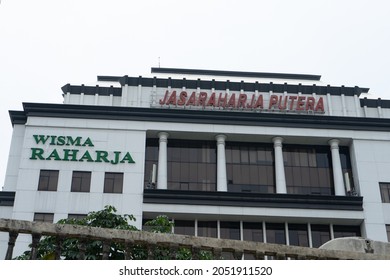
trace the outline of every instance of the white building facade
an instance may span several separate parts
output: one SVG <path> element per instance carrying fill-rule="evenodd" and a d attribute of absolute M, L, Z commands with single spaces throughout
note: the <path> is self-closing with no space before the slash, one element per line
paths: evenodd
<path fill-rule="evenodd" d="M 10 111 L 13 133 L 4 187 L 0 195 L 0 217 L 24 220 L 57 221 L 64 218 L 82 216 L 91 211 L 101 210 L 106 205 L 114 205 L 121 214 L 133 214 L 137 220 L 135 225 L 140 229 L 144 221 L 162 214 L 168 215 L 175 223 L 174 233 L 314 247 L 318 247 L 330 239 L 347 236 L 359 236 L 378 241 L 389 241 L 390 227 L 390 100 L 372 100 L 360 96 L 368 92 L 367 88 L 324 85 L 316 75 L 261 73 L 184 69 L 152 68 L 153 77 L 122 77 L 98 76 L 98 85 L 91 86 L 66 84 L 63 88 L 64 104 L 23 103 L 24 111 Z M 30 242 L 29 237 L 21 237 L 15 251 L 23 251 Z M 0 254 L 4 255 L 8 236 L 0 234 Z"/>

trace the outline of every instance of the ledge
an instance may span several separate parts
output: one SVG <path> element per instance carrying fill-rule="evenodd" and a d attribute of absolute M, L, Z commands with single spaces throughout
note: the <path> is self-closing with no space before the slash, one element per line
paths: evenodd
<path fill-rule="evenodd" d="M 254 111 L 248 112 L 232 112 L 229 110 L 194 110 L 172 109 L 125 107 L 60 104 L 35 103 L 23 103 L 24 111 L 9 111 L 12 124 L 24 124 L 28 117 L 53 117 L 60 118 L 93 119 L 137 121 L 167 122 L 178 123 L 214 124 L 229 125 L 262 126 L 275 127 L 284 127 L 326 129 L 357 130 L 362 131 L 390 131 L 390 124 L 389 119 L 379 118 L 345 117 L 340 116 L 279 114 L 263 113 Z"/>
<path fill-rule="evenodd" d="M 246 207 L 279 208 L 312 209 L 334 210 L 363 211 L 362 205 L 363 201 L 363 197 L 343 196 L 329 196 L 307 195 L 283 194 L 264 194 L 223 192 L 189 191 L 167 190 L 155 190 L 145 189 L 143 202 L 154 204 L 175 204 L 198 205 L 223 206 Z"/>

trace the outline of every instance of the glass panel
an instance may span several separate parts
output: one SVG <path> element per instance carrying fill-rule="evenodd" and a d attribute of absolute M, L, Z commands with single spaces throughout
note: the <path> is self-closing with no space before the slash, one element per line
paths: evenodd
<path fill-rule="evenodd" d="M 77 171 L 73 171 L 72 180 L 71 191 L 74 192 L 89 192 L 90 188 L 91 172 Z"/>
<path fill-rule="evenodd" d="M 221 221 L 220 224 L 220 238 L 223 239 L 227 239 L 240 240 L 240 223 L 238 222 L 225 222 Z"/>
<path fill-rule="evenodd" d="M 249 147 L 249 160 L 250 164 L 256 164 L 257 162 L 257 152 L 255 147 Z"/>
<path fill-rule="evenodd" d="M 254 185 L 259 184 L 258 173 L 257 166 L 253 165 L 251 165 L 248 167 L 249 171 L 249 184 Z"/>
<path fill-rule="evenodd" d="M 216 176 L 217 178 L 216 170 L 214 167 L 213 169 L 214 165 L 212 164 L 208 164 L 207 167 L 207 178 L 208 182 L 213 184 L 216 185 Z"/>
<path fill-rule="evenodd" d="M 217 222 L 215 221 L 198 221 L 198 236 L 211 237 L 217 238 Z"/>
<path fill-rule="evenodd" d="M 189 163 L 187 162 L 182 162 L 180 166 L 180 181 L 186 181 L 188 182 L 190 177 L 189 172 L 190 174 L 189 169 Z"/>
<path fill-rule="evenodd" d="M 330 240 L 330 229 L 328 225 L 311 225 L 311 230 L 313 247 L 316 248 L 320 247 L 322 245 L 328 241 Z"/>
<path fill-rule="evenodd" d="M 268 172 L 273 172 L 273 156 L 272 154 L 273 148 L 269 148 L 270 144 L 252 143 L 241 143 L 233 142 L 235 143 L 228 142 L 226 145 L 226 150 L 232 152 L 232 163 L 227 162 L 228 191 L 241 192 L 268 192 L 268 187 L 270 183 L 273 187 L 273 178 L 274 174 L 268 174 Z M 272 168 L 268 170 L 268 166 Z M 261 186 L 268 186 L 265 188 Z"/>
<path fill-rule="evenodd" d="M 265 151 L 266 159 L 266 163 L 273 165 L 274 163 L 273 149 L 266 148 Z"/>
<path fill-rule="evenodd" d="M 390 241 L 390 225 L 386 225 L 387 237 L 389 243 Z"/>
<path fill-rule="evenodd" d="M 249 165 L 241 165 L 241 180 L 242 184 L 249 185 L 250 183 L 250 174 Z"/>
<path fill-rule="evenodd" d="M 197 163 L 189 163 L 189 182 L 198 182 L 198 168 Z"/>
<path fill-rule="evenodd" d="M 308 156 L 307 152 L 303 151 L 305 150 L 300 150 L 299 154 L 300 160 L 300 166 L 307 167 L 305 166 L 309 166 L 308 160 Z"/>
<path fill-rule="evenodd" d="M 312 167 L 317 167 L 316 160 L 316 156 L 315 149 L 309 149 L 308 154 L 309 166 Z"/>
<path fill-rule="evenodd" d="M 109 172 L 105 173 L 104 189 L 104 193 L 122 193 L 123 189 L 123 173 L 107 173 Z"/>
<path fill-rule="evenodd" d="M 241 175 L 241 165 L 236 164 L 234 165 L 233 166 L 233 184 L 242 184 Z"/>
<path fill-rule="evenodd" d="M 168 189 L 177 189 L 202 190 L 205 182 L 215 184 L 216 178 L 216 145 L 215 141 L 203 141 L 181 140 L 169 139 L 168 144 L 167 156 L 168 160 L 167 165 L 168 185 Z M 145 163 L 145 187 L 150 185 L 153 164 L 158 164 L 158 139 L 147 139 L 146 147 L 147 159 Z M 214 186 L 208 186 L 203 189 L 214 189 Z M 152 156 L 154 150 L 155 155 Z"/>
<path fill-rule="evenodd" d="M 54 218 L 54 214 L 52 213 L 34 213 L 34 221 L 39 222 L 46 222 L 53 223 Z"/>
<path fill-rule="evenodd" d="M 304 187 L 308 187 L 312 186 L 310 184 L 310 168 L 306 167 L 302 167 L 301 169 L 302 181 L 302 186 Z"/>
<path fill-rule="evenodd" d="M 261 222 L 257 223 L 249 222 L 244 222 L 243 225 L 243 240 L 250 241 L 263 242 L 263 231 L 262 224 Z"/>
<path fill-rule="evenodd" d="M 289 229 L 289 241 L 290 245 L 307 247 L 309 246 L 307 225 L 305 224 L 290 224 L 288 225 Z"/>
<path fill-rule="evenodd" d="M 175 182 L 179 182 L 180 181 L 181 163 L 177 162 L 172 162 L 171 177 L 171 181 Z"/>
<path fill-rule="evenodd" d="M 177 234 L 189 235 L 194 236 L 195 234 L 195 230 L 194 221 L 180 220 L 175 220 L 174 223 L 174 233 Z"/>
<path fill-rule="evenodd" d="M 226 163 L 232 163 L 232 153 L 231 149 L 225 149 Z"/>
<path fill-rule="evenodd" d="M 189 152 L 189 162 L 197 162 L 199 161 L 198 156 L 198 149 L 194 148 L 188 148 Z"/>
<path fill-rule="evenodd" d="M 266 166 L 267 180 L 267 185 L 275 187 L 275 177 L 274 166 Z"/>
<path fill-rule="evenodd" d="M 386 183 L 380 183 L 380 188 L 381 198 L 383 203 L 390 203 L 390 184 Z"/>
<path fill-rule="evenodd" d="M 267 162 L 265 151 L 264 149 L 260 148 L 258 148 L 257 153 L 257 162 L 263 164 Z"/>
<path fill-rule="evenodd" d="M 266 223 L 266 229 L 267 243 L 286 244 L 285 233 L 285 226 L 284 224 Z"/>
<path fill-rule="evenodd" d="M 59 172 L 58 170 L 41 170 L 38 184 L 38 190 L 41 191 L 57 191 L 58 180 Z"/>
<path fill-rule="evenodd" d="M 241 157 L 241 163 L 249 163 L 249 159 L 248 148 L 246 147 L 240 147 Z"/>
<path fill-rule="evenodd" d="M 361 226 L 346 226 L 334 225 L 333 228 L 334 234 L 334 238 L 347 237 L 356 237 L 361 236 L 360 227 Z"/>
<path fill-rule="evenodd" d="M 331 177 L 331 166 L 329 161 L 330 155 L 330 148 L 326 146 L 300 146 L 284 145 L 283 150 L 286 155 L 287 160 L 285 168 L 286 172 L 286 183 L 288 187 L 288 193 L 322 195 L 330 195 L 334 193 Z M 292 169 L 288 169 L 290 165 Z"/>
<path fill-rule="evenodd" d="M 240 152 L 238 148 L 239 147 L 234 147 L 230 150 L 232 150 L 232 162 L 235 163 L 240 163 Z"/>

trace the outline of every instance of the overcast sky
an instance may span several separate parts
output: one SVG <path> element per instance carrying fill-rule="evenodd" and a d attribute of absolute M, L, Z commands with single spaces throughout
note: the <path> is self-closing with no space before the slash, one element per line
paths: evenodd
<path fill-rule="evenodd" d="M 319 1 L 307 0 L 267 0 L 249 0 L 167 1 L 81 0 L 75 1 L 33 0 L 0 0 L 0 126 L 1 130 L 0 145 L 0 188 L 3 184 L 12 130 L 7 110 L 21 110 L 23 102 L 62 103 L 61 87 L 67 83 L 76 84 L 94 84 L 97 75 L 108 75 L 151 76 L 149 68 L 158 66 L 158 57 L 162 67 L 314 74 L 322 75 L 322 79 L 326 84 L 367 87 L 374 98 L 390 99 L 390 1 L 328 0 Z"/>

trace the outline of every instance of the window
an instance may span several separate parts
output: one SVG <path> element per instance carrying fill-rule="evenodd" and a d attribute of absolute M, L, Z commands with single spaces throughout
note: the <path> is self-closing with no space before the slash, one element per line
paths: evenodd
<path fill-rule="evenodd" d="M 381 183 L 379 184 L 380 188 L 381 198 L 383 203 L 390 203 L 390 183 Z"/>
<path fill-rule="evenodd" d="M 39 222 L 46 222 L 53 223 L 54 218 L 54 214 L 52 213 L 35 213 L 34 216 L 34 221 Z"/>
<path fill-rule="evenodd" d="M 73 171 L 72 181 L 71 188 L 71 192 L 89 192 L 90 190 L 91 176 L 91 172 L 79 171 Z"/>
<path fill-rule="evenodd" d="M 202 141 L 182 140 L 168 139 L 167 156 L 167 177 L 168 189 L 177 190 L 204 191 L 216 191 L 216 145 L 215 141 Z M 144 180 L 144 187 L 153 186 L 155 178 L 153 171 L 153 165 L 158 165 L 158 139 L 148 139 L 146 145 L 145 175 Z"/>
<path fill-rule="evenodd" d="M 107 173 L 109 172 L 105 173 L 104 188 L 104 193 L 122 193 L 123 189 L 123 173 Z"/>
<path fill-rule="evenodd" d="M 38 184 L 38 190 L 41 191 L 57 191 L 58 180 L 59 172 L 58 170 L 41 170 Z"/>
<path fill-rule="evenodd" d="M 312 243 L 314 248 L 318 248 L 319 247 L 325 243 L 330 240 L 330 229 L 329 225 L 311 225 L 312 241 Z"/>
<path fill-rule="evenodd" d="M 243 225 L 243 240 L 248 241 L 264 242 L 263 241 L 263 231 L 262 224 L 261 222 L 257 223 L 249 222 L 244 222 Z"/>
<path fill-rule="evenodd" d="M 215 221 L 198 221 L 198 236 L 208 237 L 212 237 L 216 238 L 217 236 L 217 222 Z"/>
<path fill-rule="evenodd" d="M 286 244 L 285 227 L 285 225 L 284 224 L 274 223 L 266 223 L 266 229 L 267 243 Z"/>
<path fill-rule="evenodd" d="M 290 224 L 288 225 L 289 229 L 289 241 L 290 245 L 298 246 L 309 247 L 308 232 L 307 225 L 305 224 Z"/>
<path fill-rule="evenodd" d="M 264 193 L 275 193 L 274 166 L 274 161 L 273 148 L 270 144 L 250 143 L 227 142 L 225 150 L 226 158 L 226 163 L 228 186 L 228 191 L 233 192 Z"/>
<path fill-rule="evenodd" d="M 195 225 L 194 221 L 180 220 L 175 220 L 174 223 L 174 233 L 176 234 L 189 235 L 194 236 L 195 234 Z"/>
<path fill-rule="evenodd" d="M 319 146 L 311 146 L 285 145 L 283 149 L 284 162 L 287 188 L 288 193 L 295 194 L 329 195 L 334 194 L 332 173 L 331 166 L 331 155 L 330 148 L 326 146 L 321 147 Z"/>
<path fill-rule="evenodd" d="M 390 225 L 386 225 L 387 237 L 389 243 L 390 241 Z"/>
<path fill-rule="evenodd" d="M 361 236 L 360 227 L 361 226 L 346 226 L 334 225 L 333 228 L 334 234 L 334 238 L 347 237 L 356 237 Z"/>
<path fill-rule="evenodd" d="M 220 238 L 223 239 L 227 239 L 240 240 L 240 222 L 222 222 L 221 220 L 220 225 Z"/>

